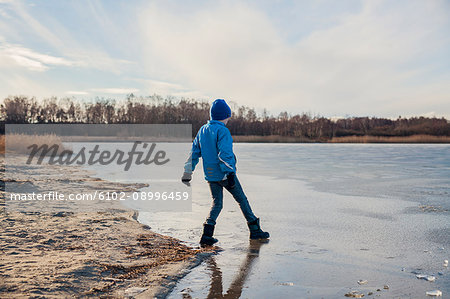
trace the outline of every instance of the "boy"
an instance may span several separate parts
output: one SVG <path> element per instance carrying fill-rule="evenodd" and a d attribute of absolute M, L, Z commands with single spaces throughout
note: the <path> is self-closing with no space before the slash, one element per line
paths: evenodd
<path fill-rule="evenodd" d="M 185 164 L 185 168 L 182 181 L 188 185 L 192 178 L 192 174 L 201 156 L 203 160 L 203 166 L 205 177 L 209 184 L 213 200 L 212 206 L 209 215 L 204 224 L 203 234 L 200 241 L 201 246 L 212 245 L 218 241 L 213 235 L 216 222 L 223 205 L 223 188 L 227 189 L 238 203 L 242 212 L 246 218 L 250 232 L 250 239 L 265 239 L 269 238 L 269 233 L 261 230 L 258 218 L 253 213 L 248 201 L 236 176 L 236 159 L 232 147 L 232 137 L 226 125 L 231 116 L 231 109 L 223 99 L 216 99 L 211 106 L 210 114 L 211 120 L 206 124 L 201 127 L 194 140 L 188 161 Z"/>

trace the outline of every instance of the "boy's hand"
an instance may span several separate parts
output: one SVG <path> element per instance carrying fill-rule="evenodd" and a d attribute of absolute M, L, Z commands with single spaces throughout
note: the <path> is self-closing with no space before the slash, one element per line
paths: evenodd
<path fill-rule="evenodd" d="M 233 172 L 234 173 L 229 173 L 227 176 L 228 187 L 233 188 L 235 187 L 235 173 Z"/>
<path fill-rule="evenodd" d="M 190 173 L 184 172 L 183 177 L 182 175 L 181 181 L 188 186 L 190 186 L 190 182 L 192 178 L 192 174 Z"/>

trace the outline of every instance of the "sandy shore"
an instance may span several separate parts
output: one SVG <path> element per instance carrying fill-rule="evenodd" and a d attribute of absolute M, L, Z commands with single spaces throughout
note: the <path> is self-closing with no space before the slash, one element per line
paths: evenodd
<path fill-rule="evenodd" d="M 54 212 L 16 212 L 5 207 L 4 183 L 2 186 L 2 205 L 0 215 L 1 230 L 0 241 L 1 254 L 0 271 L 0 298 L 13 298 L 30 297 L 45 298 L 83 296 L 102 297 L 163 297 L 183 274 L 185 270 L 194 265 L 207 253 L 186 246 L 178 240 L 152 232 L 148 226 L 139 223 L 135 213 L 126 209 L 116 202 L 111 202 L 107 211 L 90 212 L 77 210 Z M 34 170 L 23 168 L 2 181 L 34 188 L 38 191 L 50 187 L 55 190 L 76 191 L 82 187 L 83 191 L 95 190 L 132 192 L 142 186 L 120 184 L 104 181 L 88 176 L 83 170 L 72 168 L 68 169 L 60 168 L 54 173 L 49 173 L 44 176 L 31 176 L 29 172 Z M 91 211 L 97 211 L 96 207 Z"/>

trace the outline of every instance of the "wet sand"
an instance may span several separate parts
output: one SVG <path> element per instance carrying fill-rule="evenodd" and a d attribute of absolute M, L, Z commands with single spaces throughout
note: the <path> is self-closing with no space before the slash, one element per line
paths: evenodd
<path fill-rule="evenodd" d="M 97 203 L 82 203 L 83 209 L 76 207 L 64 207 L 64 203 L 58 203 L 58 207 L 62 211 L 38 211 L 20 212 L 9 209 L 5 204 L 5 193 L 3 184 L 0 218 L 1 227 L 0 244 L 1 251 L 0 266 L 0 297 L 5 298 L 37 297 L 54 298 L 79 296 L 104 297 L 163 297 L 174 285 L 177 280 L 209 253 L 186 246 L 176 239 L 152 232 L 149 227 L 138 222 L 136 213 L 122 206 L 117 202 L 108 202 L 105 211 L 100 211 Z M 30 175 L 35 169 L 19 168 L 6 178 L 10 184 L 23 185 L 28 190 L 40 191 L 49 189 L 69 192 L 103 190 L 132 192 L 143 186 L 136 184 L 118 184 L 91 177 L 84 171 L 78 168 L 59 167 L 55 172 L 49 172 L 44 176 Z"/>

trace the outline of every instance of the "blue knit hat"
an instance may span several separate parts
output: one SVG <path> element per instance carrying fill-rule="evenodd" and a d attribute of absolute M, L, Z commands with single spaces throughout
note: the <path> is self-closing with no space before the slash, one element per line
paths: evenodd
<path fill-rule="evenodd" d="M 227 103 L 222 99 L 216 99 L 212 104 L 210 112 L 211 119 L 214 120 L 223 120 L 227 118 L 231 117 L 231 110 Z"/>

